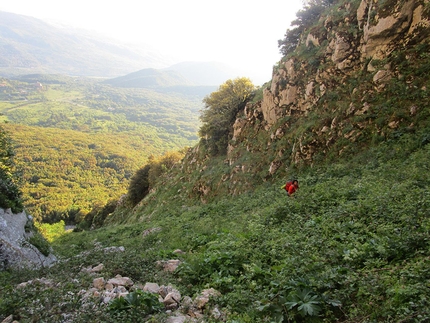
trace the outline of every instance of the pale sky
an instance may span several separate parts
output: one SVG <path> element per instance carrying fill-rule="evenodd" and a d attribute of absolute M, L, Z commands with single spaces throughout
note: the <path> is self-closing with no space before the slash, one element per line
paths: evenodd
<path fill-rule="evenodd" d="M 175 63 L 183 61 L 217 61 L 247 71 L 254 82 L 262 79 L 266 81 L 270 80 L 272 68 L 281 58 L 278 47 L 278 39 L 282 39 L 291 21 L 295 19 L 297 11 L 302 8 L 302 0 L 267 0 L 261 1 L 239 0 L 123 0 L 119 1 L 101 0 L 76 0 L 72 1 L 50 0 L 14 0 L 0 2 L 0 10 L 34 17 L 47 21 L 56 21 L 68 25 L 98 32 L 124 42 L 143 43 L 152 46 L 166 56 L 172 57 Z"/>

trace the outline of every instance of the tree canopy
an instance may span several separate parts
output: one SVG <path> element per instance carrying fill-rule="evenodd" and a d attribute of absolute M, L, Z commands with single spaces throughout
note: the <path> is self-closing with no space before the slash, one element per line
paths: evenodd
<path fill-rule="evenodd" d="M 14 175 L 13 171 L 14 167 L 13 156 L 14 156 L 14 152 L 11 140 L 7 132 L 0 126 L 0 208 L 11 208 L 13 212 L 20 212 L 23 208 L 21 198 L 21 192 L 14 181 Z"/>
<path fill-rule="evenodd" d="M 254 92 L 255 87 L 249 78 L 242 77 L 232 80 L 230 79 L 221 85 L 217 91 L 213 92 L 203 100 L 205 107 L 200 116 L 202 123 L 199 133 L 202 142 L 208 149 L 211 155 L 216 155 L 225 153 L 227 148 L 229 136 L 232 130 L 232 126 L 235 120 L 237 113 L 243 108 Z"/>
<path fill-rule="evenodd" d="M 296 14 L 296 19 L 291 22 L 292 29 L 287 29 L 284 39 L 278 41 L 278 46 L 281 54 L 285 56 L 295 50 L 298 45 L 300 41 L 300 38 L 304 31 L 310 27 L 317 22 L 321 14 L 326 8 L 330 6 L 336 2 L 336 0 L 308 0 L 304 1 L 305 5 L 303 9 L 299 10 Z"/>

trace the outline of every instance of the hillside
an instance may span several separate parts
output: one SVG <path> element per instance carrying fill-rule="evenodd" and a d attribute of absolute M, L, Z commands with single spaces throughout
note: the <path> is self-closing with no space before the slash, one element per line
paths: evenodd
<path fill-rule="evenodd" d="M 162 94 L 146 89 L 115 89 L 91 79 L 69 77 L 58 75 L 33 75 L 20 76 L 18 80 L 1 79 L 0 107 L 1 119 L 8 122 L 2 126 L 9 132 L 14 143 L 17 165 L 22 174 L 22 188 L 25 208 L 38 220 L 53 221 L 64 219 L 73 222 L 78 216 L 82 217 L 94 207 L 106 204 L 109 200 L 117 199 L 126 192 L 129 179 L 136 170 L 143 166 L 150 155 L 157 156 L 171 150 L 176 150 L 195 144 L 198 124 L 197 113 L 201 106 L 201 97 L 194 95 L 187 96 L 180 94 Z"/>
<path fill-rule="evenodd" d="M 156 88 L 160 87 L 183 86 L 189 86 L 193 85 L 191 81 L 188 80 L 178 73 L 174 71 L 164 71 L 153 69 L 145 69 L 130 74 L 105 81 L 104 83 L 112 85 L 117 87 L 134 88 Z"/>
<path fill-rule="evenodd" d="M 52 73 L 83 76 L 112 77 L 132 72 L 147 67 L 159 68 L 169 66 L 170 60 L 150 48 L 144 49 L 127 45 L 79 30 L 55 26 L 35 18 L 4 12 L 0 12 L 0 62 L 0 75 L 7 76 L 20 74 L 41 73 L 52 74 Z"/>
<path fill-rule="evenodd" d="M 0 75 L 9 77 L 18 75 L 35 74 L 59 74 L 75 76 L 84 76 L 113 78 L 106 83 L 121 87 L 148 88 L 171 86 L 180 87 L 187 86 L 185 90 L 189 92 L 197 89 L 188 86 L 209 87 L 217 86 L 227 79 L 240 76 L 245 71 L 238 71 L 233 68 L 217 62 L 183 62 L 171 66 L 171 59 L 148 47 L 126 44 L 86 31 L 50 24 L 35 18 L 0 11 Z"/>
<path fill-rule="evenodd" d="M 430 244 L 430 111 L 428 103 L 430 84 L 430 3 L 426 0 L 391 1 L 347 0 L 309 1 L 279 44 L 284 57 L 274 68 L 272 80 L 250 95 L 240 96 L 228 82 L 210 97 L 202 127 L 207 132 L 179 163 L 171 167 L 161 165 L 154 182 L 148 187 L 152 166 L 142 168 L 136 173 L 142 181 L 133 181 L 134 189 L 144 187 L 137 204 L 130 201 L 130 196 L 121 199 L 96 230 L 69 233 L 59 232 L 52 246 L 62 261 L 55 266 L 38 271 L 0 274 L 0 318 L 10 316 L 26 322 L 40 320 L 84 322 L 98 320 L 104 322 L 226 322 L 230 323 L 277 322 L 430 322 Z M 301 188 L 292 196 L 286 196 L 283 185 L 290 178 L 298 178 Z M 226 100 L 225 92 L 232 92 L 231 100 Z"/>
<path fill-rule="evenodd" d="M 192 91 L 196 87 L 203 89 L 212 89 L 205 94 L 215 91 L 217 87 L 228 79 L 239 77 L 243 74 L 223 64 L 215 62 L 184 62 L 162 69 L 155 69 L 151 68 L 145 69 L 112 79 L 106 80 L 104 83 L 119 87 L 132 88 L 149 88 L 165 90 L 176 88 L 188 88 Z"/>

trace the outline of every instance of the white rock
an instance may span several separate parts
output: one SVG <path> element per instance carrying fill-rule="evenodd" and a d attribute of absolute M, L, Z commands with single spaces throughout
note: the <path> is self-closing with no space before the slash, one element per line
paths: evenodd
<path fill-rule="evenodd" d="M 96 266 L 89 271 L 93 272 L 99 272 L 103 270 L 104 269 L 104 265 L 102 263 Z"/>
<path fill-rule="evenodd" d="M 117 275 L 115 278 L 109 279 L 107 283 L 109 283 L 115 286 L 131 286 L 134 284 L 132 280 L 130 278 L 126 277 L 122 277 Z"/>
<path fill-rule="evenodd" d="M 105 283 L 105 279 L 102 277 L 98 277 L 100 278 L 95 278 L 93 281 L 93 286 L 99 290 L 104 289 Z"/>
<path fill-rule="evenodd" d="M 143 290 L 151 293 L 158 293 L 159 289 L 160 289 L 159 285 L 155 283 L 148 282 L 144 285 Z"/>

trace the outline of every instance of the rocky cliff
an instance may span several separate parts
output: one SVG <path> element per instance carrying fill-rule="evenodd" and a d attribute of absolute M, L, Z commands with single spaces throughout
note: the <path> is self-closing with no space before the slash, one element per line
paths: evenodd
<path fill-rule="evenodd" d="M 12 213 L 10 209 L 6 210 L 0 209 L 0 270 L 11 268 L 21 268 L 28 267 L 32 268 L 36 267 L 48 266 L 56 261 L 56 257 L 47 250 L 43 255 L 36 245 L 35 233 L 32 229 L 32 219 L 24 212 L 16 214 Z"/>
<path fill-rule="evenodd" d="M 295 167 L 324 160 L 343 157 L 408 132 L 418 133 L 427 126 L 429 86 L 428 75 L 430 71 L 430 5 L 428 0 L 397 0 L 385 1 L 361 0 L 357 1 L 339 1 L 322 12 L 317 22 L 303 31 L 297 48 L 286 56 L 274 67 L 272 80 L 262 88 L 261 100 L 248 103 L 244 110 L 240 111 L 234 124 L 225 163 L 229 167 L 220 175 L 209 174 L 209 159 L 199 146 L 195 147 L 186 158 L 182 166 L 185 174 L 190 174 L 198 168 L 201 174 L 190 194 L 198 194 L 204 201 L 221 192 L 235 194 L 251 189 L 256 180 L 268 180 L 275 177 L 291 176 Z"/>

